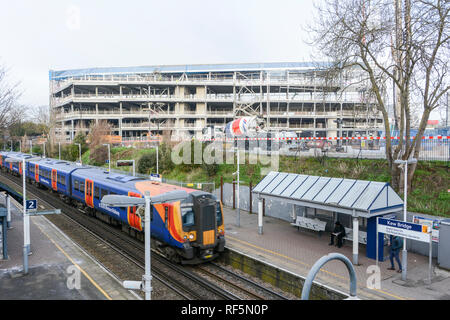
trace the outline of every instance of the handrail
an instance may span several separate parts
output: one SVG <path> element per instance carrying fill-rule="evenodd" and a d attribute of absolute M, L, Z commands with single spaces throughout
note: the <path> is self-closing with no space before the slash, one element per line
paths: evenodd
<path fill-rule="evenodd" d="M 345 256 L 339 253 L 331 253 L 325 256 L 316 261 L 316 262 L 312 267 L 308 274 L 303 287 L 302 291 L 301 300 L 309 300 L 309 295 L 313 281 L 316 275 L 320 270 L 323 265 L 332 260 L 339 260 L 343 262 L 346 266 L 348 270 L 350 277 L 350 297 L 356 297 L 357 291 L 357 283 L 356 274 L 353 266 L 350 260 Z"/>

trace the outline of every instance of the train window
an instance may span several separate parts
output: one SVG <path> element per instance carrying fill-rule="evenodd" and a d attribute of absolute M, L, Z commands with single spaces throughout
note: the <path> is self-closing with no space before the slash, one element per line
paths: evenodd
<path fill-rule="evenodd" d="M 118 194 L 112 191 L 108 194 L 112 195 L 116 195 Z"/>
<path fill-rule="evenodd" d="M 97 199 L 101 198 L 100 197 L 100 191 L 99 187 L 95 186 L 94 189 L 94 197 Z"/>
<path fill-rule="evenodd" d="M 223 221 L 222 223 L 222 213 L 220 203 L 218 200 L 216 203 L 216 216 L 217 224 L 218 226 L 222 225 Z"/>
<path fill-rule="evenodd" d="M 79 191 L 79 181 L 75 179 L 74 182 L 74 189 L 78 191 Z"/>
<path fill-rule="evenodd" d="M 84 193 L 85 189 L 85 185 L 84 182 L 80 182 L 79 186 L 80 192 Z"/>
<path fill-rule="evenodd" d="M 193 207 L 189 206 L 185 207 L 183 207 L 181 208 L 182 218 L 183 227 L 187 227 L 192 226 L 195 224 L 195 219 L 194 214 Z"/>
<path fill-rule="evenodd" d="M 100 189 L 100 199 L 104 198 L 103 197 L 103 196 L 108 195 L 108 191 L 104 189 Z"/>

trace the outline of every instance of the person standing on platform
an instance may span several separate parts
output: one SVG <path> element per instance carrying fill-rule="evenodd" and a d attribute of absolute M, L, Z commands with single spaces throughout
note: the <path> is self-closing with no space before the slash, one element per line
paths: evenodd
<path fill-rule="evenodd" d="M 390 270 L 395 270 L 394 261 L 394 257 L 397 262 L 399 266 L 399 270 L 397 270 L 398 273 L 402 272 L 402 267 L 401 262 L 399 256 L 400 250 L 403 246 L 403 239 L 397 236 L 394 236 L 390 242 L 390 257 L 391 267 L 387 269 Z"/>
<path fill-rule="evenodd" d="M 342 240 L 345 236 L 345 229 L 343 225 L 338 221 L 335 222 L 335 227 L 332 233 L 331 232 L 331 236 L 329 245 L 334 245 L 334 237 L 337 237 L 337 244 L 338 248 L 341 248 L 342 246 Z"/>

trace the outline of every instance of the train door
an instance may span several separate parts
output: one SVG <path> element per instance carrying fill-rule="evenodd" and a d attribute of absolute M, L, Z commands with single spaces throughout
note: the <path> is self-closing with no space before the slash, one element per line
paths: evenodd
<path fill-rule="evenodd" d="M 39 165 L 37 164 L 35 164 L 35 178 L 36 182 L 39 182 Z"/>
<path fill-rule="evenodd" d="M 142 226 L 141 219 L 136 213 L 137 207 L 135 206 L 133 207 L 128 207 L 127 210 L 127 218 L 129 226 L 140 231 L 142 231 Z M 143 196 L 140 194 L 135 192 L 129 191 L 127 196 L 133 197 L 137 197 L 141 198 Z"/>
<path fill-rule="evenodd" d="M 93 181 L 91 180 L 86 179 L 85 182 L 85 201 L 88 206 L 92 208 L 94 207 L 93 198 Z"/>
<path fill-rule="evenodd" d="M 57 191 L 57 171 L 56 169 L 52 169 L 51 175 L 51 179 L 52 185 L 53 190 Z"/>
<path fill-rule="evenodd" d="M 19 162 L 19 174 L 22 175 L 22 162 Z"/>

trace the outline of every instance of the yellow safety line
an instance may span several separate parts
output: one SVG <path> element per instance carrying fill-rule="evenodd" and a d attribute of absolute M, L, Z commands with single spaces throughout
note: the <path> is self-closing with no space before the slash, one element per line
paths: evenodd
<path fill-rule="evenodd" d="M 112 299 L 96 282 L 90 277 L 88 273 L 81 268 L 62 248 L 44 231 L 42 229 L 39 225 L 37 225 L 41 232 L 45 234 L 52 243 L 64 254 L 71 263 L 79 269 L 94 286 L 109 300 L 113 300 Z"/>
<path fill-rule="evenodd" d="M 266 249 L 258 246 L 239 239 L 227 235 L 227 239 L 228 238 L 241 243 L 267 252 L 284 258 L 301 264 L 309 268 L 313 267 L 312 266 L 299 260 L 290 257 L 271 250 Z M 368 288 L 371 290 L 374 290 L 400 300 L 408 300 L 407 298 L 401 297 L 387 292 L 379 289 L 372 289 Z M 320 271 L 327 273 L 332 276 L 345 280 L 347 279 L 347 278 L 329 271 L 322 269 Z"/>

